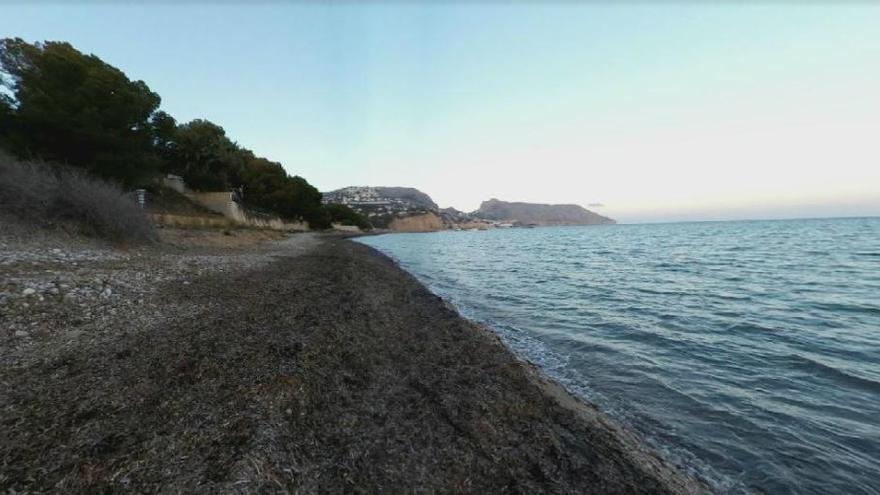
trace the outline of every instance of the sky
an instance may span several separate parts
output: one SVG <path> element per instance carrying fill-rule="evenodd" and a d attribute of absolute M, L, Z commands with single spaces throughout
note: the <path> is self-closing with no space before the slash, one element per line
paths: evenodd
<path fill-rule="evenodd" d="M 0 36 L 21 37 L 29 41 L 62 40 L 115 66 L 162 95 L 162 108 L 181 122 L 204 117 L 224 127 L 231 138 L 326 191 L 350 185 L 411 186 L 428 193 L 440 205 L 471 211 L 488 198 L 547 203 L 576 203 L 624 222 L 880 215 L 880 3 L 858 2 L 581 2 L 315 2 L 184 2 L 180 3 L 38 2 L 0 2 Z"/>

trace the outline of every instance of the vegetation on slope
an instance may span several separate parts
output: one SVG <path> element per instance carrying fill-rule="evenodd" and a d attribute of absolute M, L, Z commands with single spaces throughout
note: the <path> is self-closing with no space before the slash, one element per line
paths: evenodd
<path fill-rule="evenodd" d="M 52 166 L 37 162 L 21 162 L 0 151 L 0 209 L 39 225 L 49 225 L 62 224 L 84 234 L 106 238 L 119 242 L 137 243 L 154 241 L 155 233 L 151 223 L 144 213 L 122 190 L 118 185 L 96 178 L 79 169 L 61 166 Z"/>
<path fill-rule="evenodd" d="M 106 63 L 96 56 L 83 54 L 66 42 L 29 43 L 17 37 L 0 40 L 0 147 L 20 157 L 34 157 L 75 167 L 128 188 L 148 186 L 162 173 L 182 175 L 190 187 L 199 190 L 226 190 L 243 187 L 245 204 L 293 219 L 304 219 L 314 228 L 328 228 L 335 214 L 321 205 L 321 193 L 301 177 L 289 175 L 281 164 L 258 156 L 230 139 L 221 126 L 199 119 L 179 125 L 171 115 L 159 110 L 161 98 L 142 81 L 132 81 L 120 70 Z M 346 221 L 365 223 L 364 219 L 354 218 Z"/>

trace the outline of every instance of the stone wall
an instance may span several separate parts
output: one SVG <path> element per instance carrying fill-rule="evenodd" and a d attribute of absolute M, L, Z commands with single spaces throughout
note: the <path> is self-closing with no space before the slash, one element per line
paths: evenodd
<path fill-rule="evenodd" d="M 338 223 L 333 223 L 332 228 L 337 231 L 346 232 L 353 232 L 358 233 L 362 231 L 359 227 L 351 225 L 345 225 Z"/>
<path fill-rule="evenodd" d="M 185 195 L 197 203 L 211 210 L 221 214 L 235 223 L 241 225 L 287 231 L 305 231 L 310 230 L 306 222 L 288 222 L 279 217 L 251 211 L 232 200 L 232 192 L 189 192 Z"/>

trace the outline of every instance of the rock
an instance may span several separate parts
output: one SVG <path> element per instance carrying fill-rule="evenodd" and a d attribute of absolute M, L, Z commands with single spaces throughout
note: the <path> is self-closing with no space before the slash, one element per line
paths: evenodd
<path fill-rule="evenodd" d="M 14 332 L 15 337 L 25 337 L 29 336 L 29 333 L 26 331 L 22 330 L 18 330 Z"/>
<path fill-rule="evenodd" d="M 25 296 L 31 296 L 35 294 L 36 292 L 36 290 L 32 288 L 27 288 L 23 290 L 22 294 Z"/>
<path fill-rule="evenodd" d="M 112 294 L 112 290 L 110 287 L 106 287 L 101 294 L 103 298 L 109 298 Z"/>

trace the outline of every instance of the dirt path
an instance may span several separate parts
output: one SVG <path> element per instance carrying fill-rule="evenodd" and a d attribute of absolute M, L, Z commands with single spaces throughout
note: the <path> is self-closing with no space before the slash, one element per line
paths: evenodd
<path fill-rule="evenodd" d="M 702 488 L 672 471 L 593 410 L 542 379 L 531 367 L 515 359 L 492 334 L 467 322 L 390 261 L 366 247 L 342 239 L 296 236 L 263 249 L 260 260 L 238 266 L 234 254 L 224 255 L 226 270 L 205 270 L 181 284 L 177 278 L 164 282 L 140 304 L 71 339 L 62 328 L 33 335 L 30 345 L 7 339 L 0 379 L 0 490 L 183 492 L 407 493 L 412 492 L 531 493 L 688 493 Z M 160 273 L 172 260 L 166 256 L 133 261 Z"/>

